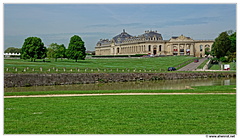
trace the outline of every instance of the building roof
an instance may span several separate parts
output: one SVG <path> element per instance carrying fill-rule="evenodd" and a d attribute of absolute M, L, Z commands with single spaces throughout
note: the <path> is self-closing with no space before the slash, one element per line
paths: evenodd
<path fill-rule="evenodd" d="M 133 37 L 132 36 L 126 32 L 125 33 L 125 29 L 122 30 L 124 31 L 120 34 L 114 37 L 113 36 L 113 40 L 116 42 L 114 43 L 121 43 L 126 39 Z"/>
<path fill-rule="evenodd" d="M 145 31 L 145 33 L 141 35 L 137 36 L 133 36 L 129 34 L 124 30 L 126 29 L 123 29 L 123 32 L 117 35 L 110 40 L 106 39 L 99 39 L 101 40 L 97 42 L 97 46 L 103 46 L 108 45 L 112 43 L 118 44 L 128 41 L 133 41 L 137 40 L 135 41 L 142 40 L 163 40 L 161 34 L 157 33 L 157 31 Z"/>
<path fill-rule="evenodd" d="M 189 37 L 187 37 L 182 34 L 182 35 L 177 37 L 175 36 L 171 37 L 170 41 L 193 41 L 193 39 Z"/>
<path fill-rule="evenodd" d="M 160 38 L 161 41 L 162 39 L 162 35 L 158 33 L 156 32 L 158 31 L 144 31 L 146 32 L 138 37 L 152 38 L 153 37 Z"/>
<path fill-rule="evenodd" d="M 97 45 L 101 46 L 102 45 L 106 45 L 112 43 L 107 39 L 99 39 L 101 40 L 97 42 Z"/>

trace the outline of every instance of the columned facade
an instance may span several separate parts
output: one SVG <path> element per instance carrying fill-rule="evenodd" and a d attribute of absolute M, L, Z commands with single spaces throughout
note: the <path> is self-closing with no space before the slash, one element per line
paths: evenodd
<path fill-rule="evenodd" d="M 214 41 L 210 40 L 194 40 L 189 37 L 186 37 L 182 35 L 177 37 L 173 37 L 168 40 L 163 40 L 161 34 L 157 33 L 157 31 L 145 31 L 145 33 L 141 35 L 137 36 L 132 36 L 127 33 L 123 30 L 124 31 L 120 34 L 114 37 L 110 40 L 106 39 L 102 40 L 102 39 L 98 42 L 95 48 L 95 51 L 96 55 L 132 55 L 139 54 L 160 55 L 189 55 L 197 57 L 201 57 L 205 56 L 205 52 L 206 50 L 211 51 L 212 45 Z"/>

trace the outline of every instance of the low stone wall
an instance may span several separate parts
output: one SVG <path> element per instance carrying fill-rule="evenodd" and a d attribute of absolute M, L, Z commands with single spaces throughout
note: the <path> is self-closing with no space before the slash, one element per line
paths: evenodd
<path fill-rule="evenodd" d="M 232 72 L 211 73 L 207 72 L 199 73 L 176 73 L 172 72 L 174 73 L 67 73 L 39 74 L 13 74 L 5 73 L 4 76 L 4 87 L 16 87 L 37 86 L 58 85 L 76 84 L 95 83 L 119 82 L 134 81 L 147 80 L 145 81 L 154 80 L 162 80 L 181 79 L 200 78 L 221 77 L 236 77 L 236 73 Z"/>

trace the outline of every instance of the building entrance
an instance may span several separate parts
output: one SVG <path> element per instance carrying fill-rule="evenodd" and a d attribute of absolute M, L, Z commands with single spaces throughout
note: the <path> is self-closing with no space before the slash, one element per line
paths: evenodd
<path fill-rule="evenodd" d="M 155 47 L 153 50 L 153 55 L 156 55 L 157 53 L 157 49 Z"/>

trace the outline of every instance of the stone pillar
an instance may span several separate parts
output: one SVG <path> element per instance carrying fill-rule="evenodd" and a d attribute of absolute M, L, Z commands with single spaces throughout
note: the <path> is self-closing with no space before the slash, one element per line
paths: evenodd
<path fill-rule="evenodd" d="M 194 44 L 191 44 L 190 47 L 190 55 L 194 56 L 194 52 L 195 52 L 194 48 Z"/>
<path fill-rule="evenodd" d="M 186 49 L 187 46 L 185 42 L 184 49 L 184 55 L 186 55 L 186 51 L 187 47 Z"/>
<path fill-rule="evenodd" d="M 178 55 L 180 55 L 180 47 L 179 42 L 177 47 L 178 49 Z"/>
<path fill-rule="evenodd" d="M 165 44 L 163 44 L 161 48 L 161 54 L 164 55 L 165 55 L 164 50 L 165 52 Z"/>
<path fill-rule="evenodd" d="M 202 57 L 205 57 L 205 46 L 207 45 L 203 45 L 202 53 Z"/>
<path fill-rule="evenodd" d="M 169 55 L 173 55 L 173 45 L 171 45 L 173 44 L 169 45 Z"/>

